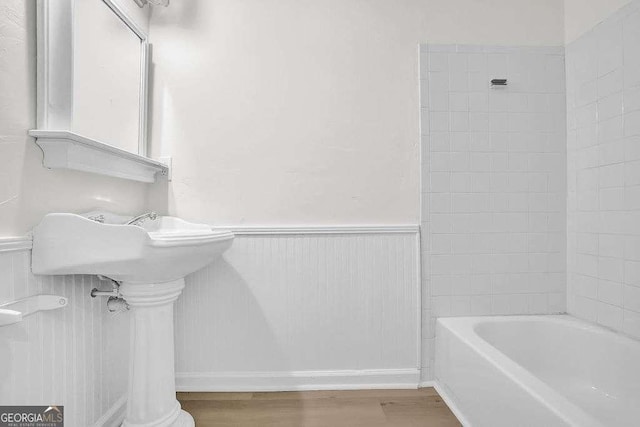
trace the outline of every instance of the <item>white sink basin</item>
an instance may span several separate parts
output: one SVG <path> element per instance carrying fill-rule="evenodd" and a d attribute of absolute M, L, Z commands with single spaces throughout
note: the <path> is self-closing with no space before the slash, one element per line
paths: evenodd
<path fill-rule="evenodd" d="M 174 368 L 173 303 L 180 295 L 185 285 L 185 276 L 200 269 L 211 262 L 231 246 L 234 235 L 227 231 L 216 231 L 205 225 L 189 223 L 177 218 L 169 217 L 148 218 L 137 225 L 125 225 L 130 218 L 102 212 L 92 212 L 84 215 L 58 213 L 46 215 L 33 232 L 32 270 L 36 274 L 58 275 L 67 274 L 93 274 L 106 276 L 119 282 L 118 295 L 126 301 L 129 308 L 132 339 L 130 348 L 129 389 L 126 415 L 122 427 L 194 427 L 194 419 L 182 409 L 176 398 Z"/>
<path fill-rule="evenodd" d="M 128 218 L 103 212 L 104 224 L 80 215 L 65 213 L 47 214 L 42 221 L 34 230 L 32 269 L 35 274 L 59 275 L 64 274 L 91 274 L 102 275 L 118 281 L 133 283 L 162 283 L 179 279 L 206 266 L 231 246 L 234 236 L 230 231 L 214 231 L 210 226 L 190 223 L 174 217 L 158 217 L 154 220 L 148 219 L 141 226 L 124 224 Z"/>

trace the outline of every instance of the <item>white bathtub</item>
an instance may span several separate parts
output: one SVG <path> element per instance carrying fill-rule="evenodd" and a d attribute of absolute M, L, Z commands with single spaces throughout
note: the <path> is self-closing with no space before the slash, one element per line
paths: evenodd
<path fill-rule="evenodd" d="M 534 426 L 538 427 L 567 426 L 589 427 L 594 426 L 640 426 L 640 342 L 568 316 L 506 316 L 492 317 L 445 318 L 438 320 L 436 334 L 436 384 L 467 427 Z"/>

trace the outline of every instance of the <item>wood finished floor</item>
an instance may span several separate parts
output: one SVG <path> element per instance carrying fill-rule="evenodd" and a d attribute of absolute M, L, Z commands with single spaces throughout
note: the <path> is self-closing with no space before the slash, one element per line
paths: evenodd
<path fill-rule="evenodd" d="M 426 388 L 417 390 L 378 390 L 247 393 L 178 393 L 178 398 L 184 410 L 192 414 L 196 422 L 196 427 L 276 427 L 426 427 L 460 427 L 461 425 L 433 388 Z"/>

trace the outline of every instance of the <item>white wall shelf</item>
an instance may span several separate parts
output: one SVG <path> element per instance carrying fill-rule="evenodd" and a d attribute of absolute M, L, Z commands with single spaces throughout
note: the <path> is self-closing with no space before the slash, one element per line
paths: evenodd
<path fill-rule="evenodd" d="M 80 55 L 75 49 L 74 31 L 77 31 L 75 16 L 77 3 L 72 0 L 57 0 L 53 2 L 45 0 L 37 0 L 37 129 L 29 132 L 44 152 L 44 166 L 49 168 L 72 169 L 149 183 L 155 182 L 158 172 L 162 175 L 168 175 L 168 166 L 160 162 L 145 157 L 147 150 L 147 99 L 149 56 L 148 36 L 130 16 L 114 0 L 101 0 L 115 15 L 115 20 L 120 20 L 140 42 L 139 121 L 138 150 L 125 151 L 103 142 L 74 133 L 74 108 L 79 108 L 74 103 L 74 55 Z M 116 122 L 111 126 L 119 126 Z"/>
<path fill-rule="evenodd" d="M 44 155 L 43 163 L 45 167 L 53 169 L 70 169 L 101 174 L 121 178 L 150 183 L 155 182 L 156 174 L 168 175 L 170 167 L 158 161 L 122 150 L 112 146 L 68 131 L 52 130 L 30 130 L 29 135 L 36 138 L 36 143 L 42 148 Z"/>

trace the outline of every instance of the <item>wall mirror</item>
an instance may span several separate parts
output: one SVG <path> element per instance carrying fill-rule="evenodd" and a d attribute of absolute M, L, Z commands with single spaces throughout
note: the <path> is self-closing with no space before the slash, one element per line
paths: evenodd
<path fill-rule="evenodd" d="M 74 3 L 74 22 L 73 88 L 72 131 L 136 154 L 146 155 L 146 97 L 147 63 L 146 59 L 148 46 L 146 34 L 142 33 L 131 21 L 124 18 L 112 2 L 104 0 L 81 0 Z"/>
<path fill-rule="evenodd" d="M 154 182 L 156 173 L 167 174 L 167 167 L 161 163 L 147 158 L 147 91 L 149 46 L 146 33 L 115 0 L 38 0 L 38 129 L 29 132 L 44 151 L 44 166 L 51 168 L 67 168 L 150 182 Z"/>

